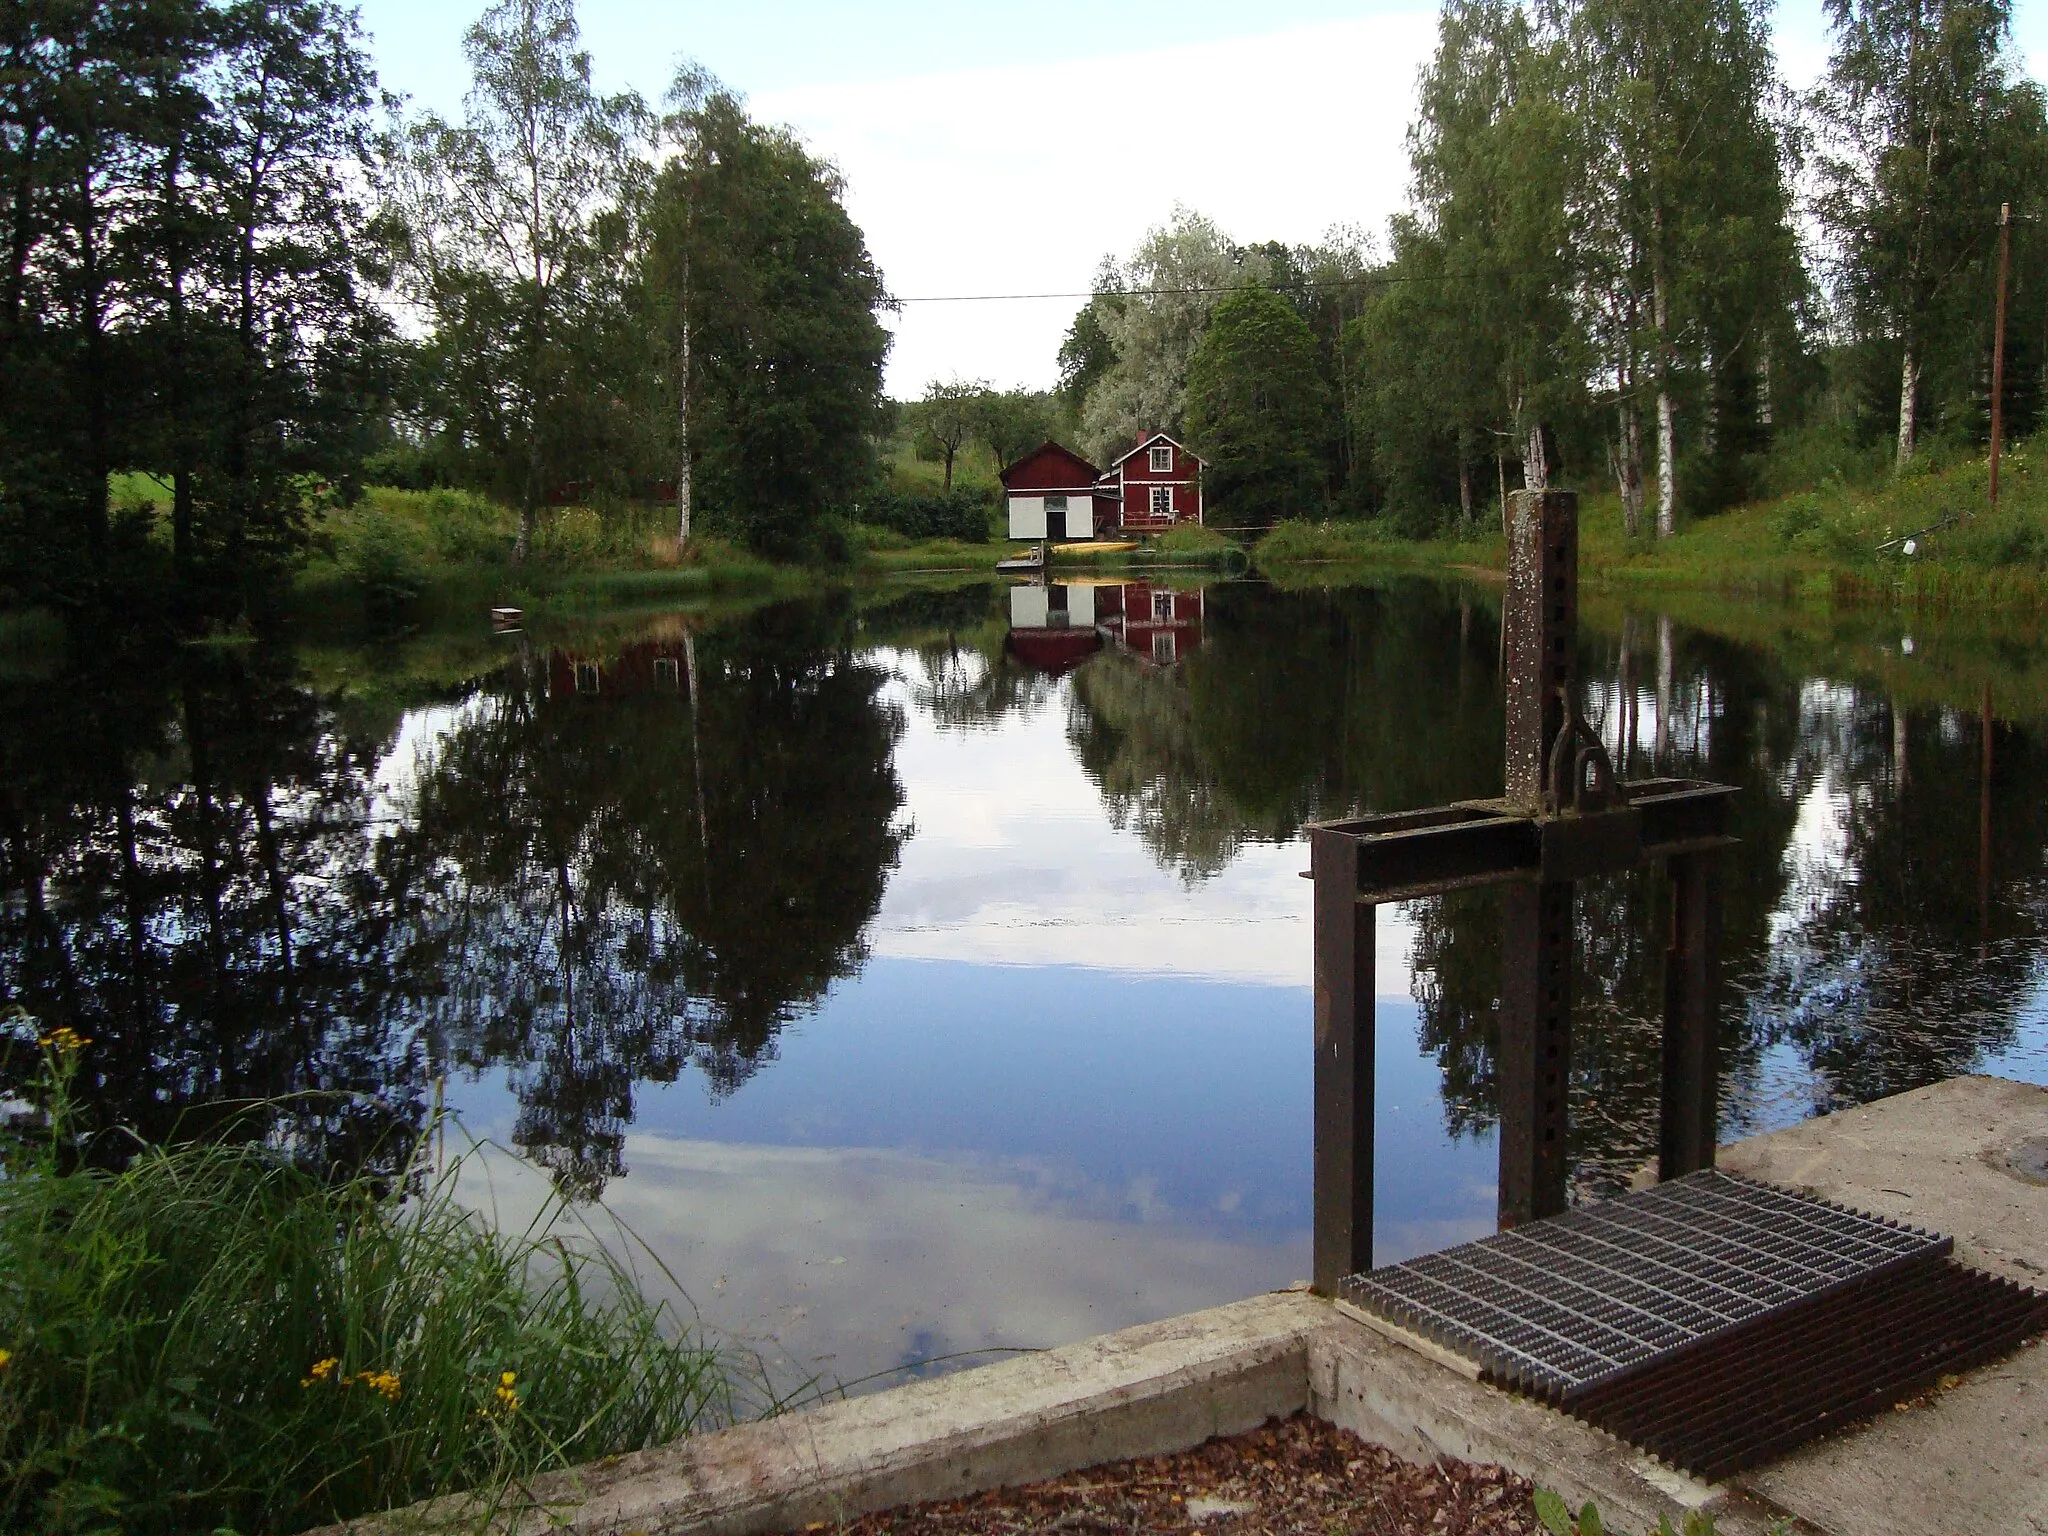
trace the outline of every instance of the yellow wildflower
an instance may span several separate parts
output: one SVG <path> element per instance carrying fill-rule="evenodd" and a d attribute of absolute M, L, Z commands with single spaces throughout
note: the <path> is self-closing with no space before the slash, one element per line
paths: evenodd
<path fill-rule="evenodd" d="M 12 1356 L 11 1350 L 0 1348 L 0 1369 L 6 1368 L 11 1361 Z"/>
<path fill-rule="evenodd" d="M 380 1393 L 389 1401 L 396 1401 L 401 1394 L 400 1378 L 394 1373 L 387 1371 L 366 1371 L 357 1374 L 352 1380 Z"/>
<path fill-rule="evenodd" d="M 53 1049 L 66 1053 L 76 1053 L 91 1043 L 90 1038 L 82 1036 L 68 1026 L 60 1026 L 54 1030 L 40 1037 L 39 1044 L 46 1049 Z"/>
<path fill-rule="evenodd" d="M 495 1389 L 495 1395 L 503 1409 L 507 1412 L 516 1411 L 520 1405 L 520 1399 L 515 1389 L 516 1373 L 510 1370 L 501 1372 L 499 1383 Z"/>
<path fill-rule="evenodd" d="M 332 1374 L 340 1363 L 338 1357 L 328 1357 L 314 1363 L 309 1369 L 309 1375 L 302 1378 L 301 1387 L 310 1387 L 314 1382 L 327 1380 Z"/>

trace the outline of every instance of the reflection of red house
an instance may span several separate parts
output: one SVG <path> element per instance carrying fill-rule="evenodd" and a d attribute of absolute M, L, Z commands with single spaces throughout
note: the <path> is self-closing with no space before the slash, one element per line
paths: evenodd
<path fill-rule="evenodd" d="M 1162 530 L 1182 523 L 1203 523 L 1200 473 L 1204 461 L 1161 431 L 1143 434 L 1136 445 L 1111 464 L 1102 478 L 1104 486 L 1114 492 L 1121 526 L 1127 530 Z"/>
<path fill-rule="evenodd" d="M 1102 639 L 1096 627 L 1095 595 L 1103 589 L 1089 585 L 1057 583 L 1044 585 L 1032 583 L 1010 588 L 1010 633 L 1007 641 L 1012 654 L 1035 670 L 1058 676 L 1075 668 L 1101 647 Z"/>
<path fill-rule="evenodd" d="M 683 643 L 679 641 L 645 641 L 626 647 L 610 658 L 558 649 L 549 653 L 547 695 L 550 700 L 583 697 L 622 697 L 650 693 L 687 694 Z"/>
<path fill-rule="evenodd" d="M 1009 649 L 1021 661 L 1038 670 L 1057 676 L 1074 669 L 1108 641 L 1153 664 L 1173 665 L 1201 643 L 1204 599 L 1200 591 L 1179 591 L 1145 582 L 1024 584 L 1011 587 Z"/>
<path fill-rule="evenodd" d="M 1201 643 L 1205 596 L 1200 590 L 1181 591 L 1140 581 L 1098 590 L 1096 606 L 1098 622 L 1112 642 L 1145 660 L 1166 666 L 1178 662 Z"/>

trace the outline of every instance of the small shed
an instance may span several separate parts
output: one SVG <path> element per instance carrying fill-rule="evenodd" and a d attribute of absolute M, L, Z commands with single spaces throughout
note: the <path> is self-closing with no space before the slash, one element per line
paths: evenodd
<path fill-rule="evenodd" d="M 1098 526 L 1114 521 L 1115 501 L 1102 485 L 1103 475 L 1087 458 L 1049 440 L 1004 469 L 999 476 L 1006 492 L 1009 537 L 1018 540 L 1082 541 L 1096 538 Z"/>

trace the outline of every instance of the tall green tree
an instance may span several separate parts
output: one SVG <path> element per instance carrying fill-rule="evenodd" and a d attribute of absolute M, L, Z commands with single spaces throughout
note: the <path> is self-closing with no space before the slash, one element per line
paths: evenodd
<path fill-rule="evenodd" d="M 370 408 L 383 397 L 382 348 L 390 327 L 363 287 L 366 217 L 352 173 L 368 156 L 367 116 L 375 84 L 355 13 L 330 0 L 238 0 L 218 13 L 219 39 L 204 84 L 213 106 L 203 161 L 213 199 L 220 347 L 218 482 L 198 534 L 227 573 L 288 560 L 302 541 L 306 506 L 296 488 L 308 474 L 346 480 L 365 449 Z M 176 248 L 183 209 L 175 203 L 163 211 L 162 242 Z"/>
<path fill-rule="evenodd" d="M 66 601 L 107 583 L 118 531 L 121 560 L 149 565 L 146 519 L 113 526 L 107 476 L 131 468 L 171 475 L 174 568 L 189 601 L 202 583 L 233 606 L 289 563 L 302 542 L 309 484 L 348 479 L 378 394 L 374 364 L 389 330 L 366 294 L 358 166 L 373 81 L 354 14 L 324 0 L 121 0 L 90 6 L 35 0 L 0 16 L 0 225 L 6 245 L 0 284 L 0 527 L 9 585 Z"/>
<path fill-rule="evenodd" d="M 1658 535 L 1674 533 L 1678 503 L 1679 399 L 1686 375 L 1713 380 L 1738 355 L 1754 359 L 1782 334 L 1801 282 L 1780 136 L 1768 113 L 1777 78 L 1764 9 L 1750 0 L 1551 0 L 1543 16 L 1555 50 L 1571 171 L 1565 182 L 1572 265 L 1602 393 L 1616 401 L 1618 443 L 1612 455 L 1631 533 L 1642 504 L 1641 404 L 1654 408 Z M 1712 385 L 1696 391 L 1702 428 L 1711 423 Z"/>
<path fill-rule="evenodd" d="M 1089 389 L 1082 413 L 1081 434 L 1085 448 L 1100 460 L 1111 460 L 1142 433 L 1155 430 L 1184 431 L 1188 364 L 1216 306 L 1242 281 L 1266 276 L 1265 261 L 1238 248 L 1214 222 L 1186 208 L 1176 208 L 1168 224 L 1151 230 L 1127 264 L 1113 270 L 1108 263 L 1096 286 L 1122 290 L 1119 303 L 1095 305 L 1095 316 L 1107 338 L 1110 363 Z"/>
<path fill-rule="evenodd" d="M 1059 393 L 1069 415 L 1079 422 L 1089 393 L 1113 366 L 1118 355 L 1108 327 L 1122 310 L 1121 277 L 1114 261 L 1106 257 L 1097 271 L 1094 296 L 1076 314 L 1058 350 Z"/>
<path fill-rule="evenodd" d="M 1329 390 L 1318 366 L 1314 336 L 1293 306 L 1268 289 L 1250 285 L 1220 303 L 1189 363 L 1187 378 L 1187 430 L 1194 448 L 1209 459 L 1206 490 L 1214 511 L 1209 520 L 1226 526 L 1259 527 L 1320 511 L 1326 491 L 1322 454 L 1330 412 Z"/>
<path fill-rule="evenodd" d="M 979 422 L 981 403 L 990 390 L 985 382 L 956 379 L 929 381 L 913 413 L 912 420 L 918 454 L 939 459 L 943 465 L 944 491 L 951 492 L 956 458 L 975 435 Z"/>
<path fill-rule="evenodd" d="M 1928 365 L 1973 333 L 1965 306 L 1981 298 L 2000 203 L 2023 201 L 2039 172 L 2042 107 L 2039 87 L 2016 79 L 2004 51 L 2011 37 L 2008 0 L 1828 0 L 1835 42 L 1827 79 L 1816 100 L 1826 132 L 1819 214 L 1834 240 L 1840 298 L 1858 327 L 1894 346 L 1899 362 L 1895 460 L 1901 469 L 1912 459 L 1919 438 Z"/>
<path fill-rule="evenodd" d="M 811 156 L 790 132 L 754 123 L 732 95 L 714 88 L 681 111 L 669 129 L 680 150 L 661 167 L 646 213 L 648 237 L 639 268 L 642 301 L 669 315 L 687 315 L 690 343 L 686 375 L 674 348 L 664 350 L 662 399 L 687 401 L 690 470 L 708 509 L 756 550 L 787 554 L 801 548 L 825 513 L 853 502 L 874 473 L 872 438 L 882 411 L 881 373 L 889 338 L 877 315 L 890 302 L 861 232 L 843 207 L 843 183 L 835 169 Z"/>
<path fill-rule="evenodd" d="M 588 408 L 622 394 L 612 369 L 623 361 L 606 339 L 630 281 L 636 205 L 646 174 L 651 113 L 635 93 L 602 95 L 592 85 L 590 55 L 582 49 L 572 0 L 500 0 L 469 29 L 463 44 L 473 78 L 459 126 L 428 113 L 395 131 L 386 143 L 383 183 L 404 288 L 431 318 L 426 416 L 456 446 L 471 480 L 516 501 L 521 515 L 516 556 L 530 552 L 539 507 L 551 490 L 585 478 L 606 459 L 604 437 L 593 433 Z"/>
<path fill-rule="evenodd" d="M 1418 532 L 1430 525 L 1446 488 L 1455 487 L 1463 523 L 1477 517 L 1476 471 L 1508 444 L 1521 445 L 1537 421 L 1566 426 L 1584 415 L 1587 341 L 1574 290 L 1565 190 L 1570 174 L 1569 121 L 1558 96 L 1558 53 L 1521 8 L 1501 0 L 1453 0 L 1440 15 L 1437 47 L 1420 80 L 1418 117 L 1409 132 L 1412 210 L 1393 223 L 1393 262 L 1372 286 L 1349 364 L 1359 373 L 1350 394 L 1354 423 L 1371 447 L 1375 492 L 1391 514 Z"/>
<path fill-rule="evenodd" d="M 1047 394 L 1020 389 L 1006 390 L 984 389 L 973 402 L 974 434 L 989 450 L 999 471 L 1056 434 L 1057 399 Z"/>

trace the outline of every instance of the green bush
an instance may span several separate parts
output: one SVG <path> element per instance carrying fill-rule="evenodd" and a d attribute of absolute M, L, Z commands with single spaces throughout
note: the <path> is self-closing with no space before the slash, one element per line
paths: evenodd
<path fill-rule="evenodd" d="M 65 1088 L 87 1043 L 60 1030 L 44 1040 L 47 1132 L 7 1145 L 0 1204 L 0 1528 L 58 1533 L 291 1532 L 458 1490 L 501 1491 L 536 1472 L 668 1441 L 731 1411 L 721 1357 L 684 1334 L 594 1240 L 497 1234 L 456 1199 L 454 1173 L 417 1169 L 391 1190 L 364 1179 L 325 1183 L 258 1146 L 136 1147 L 119 1173 L 78 1166 L 67 1123 Z"/>
<path fill-rule="evenodd" d="M 1810 492 L 1787 497 L 1778 509 L 1776 531 L 1780 540 L 1787 545 L 1797 545 L 1821 528 L 1823 521 L 1823 514 L 1819 498 Z"/>
<path fill-rule="evenodd" d="M 973 544 L 988 543 L 992 502 L 988 492 L 956 487 L 949 494 L 903 491 L 884 486 L 873 489 L 853 510 L 853 522 L 893 531 L 913 540 L 945 538 Z"/>
<path fill-rule="evenodd" d="M 414 531 L 382 508 L 364 505 L 336 523 L 333 534 L 337 565 L 361 593 L 366 608 L 375 619 L 388 620 L 401 614 L 419 594 L 426 582 L 426 570 Z"/>
<path fill-rule="evenodd" d="M 445 487 L 450 484 L 444 464 L 429 450 L 407 442 L 396 442 L 366 456 L 362 465 L 362 484 L 421 491 Z"/>
<path fill-rule="evenodd" d="M 508 561 L 516 540 L 517 516 L 511 510 L 473 492 L 441 488 L 419 495 L 412 516 L 425 530 L 437 559 L 450 564 L 496 564 Z"/>
<path fill-rule="evenodd" d="M 606 528 L 602 516 L 591 507 L 577 505 L 557 508 L 541 516 L 536 529 L 535 553 L 546 559 L 563 564 L 578 564 L 598 559 L 607 549 Z"/>

